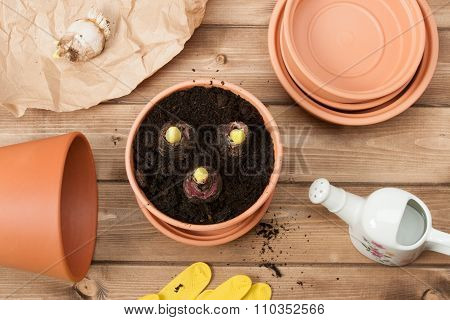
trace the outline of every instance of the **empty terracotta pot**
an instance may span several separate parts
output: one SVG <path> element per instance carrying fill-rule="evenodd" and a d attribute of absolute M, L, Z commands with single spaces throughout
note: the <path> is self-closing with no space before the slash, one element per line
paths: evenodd
<path fill-rule="evenodd" d="M 168 235 L 168 228 L 162 227 L 163 223 L 180 230 L 186 230 L 190 232 L 198 232 L 197 235 L 204 236 L 220 237 L 224 234 L 237 234 L 238 230 L 242 230 L 239 225 L 257 213 L 260 213 L 260 209 L 264 207 L 272 195 L 280 175 L 282 160 L 282 147 L 280 135 L 278 128 L 272 116 L 266 107 L 254 96 L 245 90 L 235 85 L 228 83 L 215 80 L 197 80 L 180 83 L 163 91 L 150 101 L 147 105 L 141 112 L 135 121 L 129 135 L 126 148 L 126 165 L 127 175 L 133 190 L 142 209 L 145 209 L 151 215 L 146 214 L 146 216 L 153 225 L 164 234 Z M 143 191 L 140 189 L 135 176 L 133 154 L 133 146 L 135 137 L 142 122 L 146 116 L 158 102 L 177 91 L 189 89 L 196 86 L 211 87 L 216 87 L 231 91 L 242 98 L 248 101 L 258 110 L 262 117 L 271 136 L 274 147 L 274 170 L 267 186 L 260 197 L 249 209 L 232 219 L 218 224 L 201 225 L 189 224 L 173 219 L 157 209 L 147 198 Z M 234 240 L 235 236 L 230 236 L 226 242 Z"/>
<path fill-rule="evenodd" d="M 0 264 L 9 267 L 21 269 L 76 282 L 82 279 L 88 271 L 93 255 L 96 239 L 98 198 L 95 165 L 89 143 L 82 133 L 71 133 L 64 135 L 0 148 Z"/>

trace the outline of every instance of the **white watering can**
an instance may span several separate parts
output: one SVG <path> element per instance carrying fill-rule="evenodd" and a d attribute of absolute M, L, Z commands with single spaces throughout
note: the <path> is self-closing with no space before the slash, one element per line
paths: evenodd
<path fill-rule="evenodd" d="M 322 204 L 331 212 L 337 215 L 348 224 L 352 243 L 363 255 L 379 263 L 392 266 L 402 266 L 411 263 L 425 250 L 429 250 L 450 255 L 450 235 L 432 228 L 432 220 L 430 212 L 426 205 L 417 197 L 403 190 L 394 188 L 384 188 L 376 191 L 366 198 L 355 195 L 333 186 L 325 179 L 318 179 L 310 186 L 309 197 L 314 204 Z"/>

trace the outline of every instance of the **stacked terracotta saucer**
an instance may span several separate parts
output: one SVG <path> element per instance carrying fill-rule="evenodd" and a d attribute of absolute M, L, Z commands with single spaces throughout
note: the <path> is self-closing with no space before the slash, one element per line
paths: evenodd
<path fill-rule="evenodd" d="M 269 48 L 273 67 L 283 87 L 300 106 L 317 117 L 333 123 L 345 125 L 367 125 L 382 122 L 399 114 L 414 104 L 429 85 L 437 64 L 439 48 L 437 27 L 430 8 L 426 0 L 401 0 L 397 1 L 379 0 L 279 0 L 274 10 L 269 27 Z"/>

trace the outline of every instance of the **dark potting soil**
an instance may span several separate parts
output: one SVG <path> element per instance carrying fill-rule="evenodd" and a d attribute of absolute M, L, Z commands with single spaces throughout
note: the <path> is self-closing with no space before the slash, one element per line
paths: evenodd
<path fill-rule="evenodd" d="M 246 210 L 256 202 L 266 187 L 273 171 L 274 151 L 270 134 L 265 128 L 264 121 L 256 109 L 247 101 L 229 91 L 219 88 L 206 88 L 198 86 L 191 89 L 174 93 L 157 104 L 146 117 L 138 131 L 134 146 L 135 172 L 140 187 L 154 206 L 167 215 L 179 221 L 195 224 L 213 224 L 230 220 Z M 204 166 L 218 171 L 223 181 L 222 191 L 217 199 L 208 203 L 193 203 L 185 195 L 183 189 L 183 181 L 186 175 L 199 166 Z M 161 129 L 166 123 L 175 124 L 184 122 L 194 128 L 196 135 L 195 144 L 183 152 L 184 158 L 170 154 L 159 155 L 158 142 Z M 236 121 L 243 122 L 249 127 L 249 133 L 243 154 L 239 157 L 223 154 L 223 149 L 218 142 L 218 126 Z"/>
<path fill-rule="evenodd" d="M 273 272 L 273 276 L 277 278 L 281 278 L 283 276 L 279 268 L 273 263 L 265 263 L 260 265 L 262 267 L 264 267 L 272 271 Z"/>

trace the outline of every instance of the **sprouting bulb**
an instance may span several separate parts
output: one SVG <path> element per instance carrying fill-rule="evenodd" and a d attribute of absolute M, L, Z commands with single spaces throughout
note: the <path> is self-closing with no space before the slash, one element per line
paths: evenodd
<path fill-rule="evenodd" d="M 184 181 L 183 186 L 184 192 L 187 198 L 192 201 L 197 203 L 214 201 L 219 195 L 222 189 L 222 179 L 218 172 L 204 167 L 198 167 L 187 175 Z"/>
<path fill-rule="evenodd" d="M 158 146 L 159 153 L 163 156 L 173 156 L 181 159 L 187 157 L 190 151 L 195 145 L 195 132 L 193 128 L 189 125 L 185 123 L 166 123 L 163 127 L 160 132 Z"/>
<path fill-rule="evenodd" d="M 243 154 L 245 145 L 248 140 L 249 130 L 247 125 L 242 122 L 232 122 L 221 126 L 220 125 L 218 134 L 219 136 L 219 141 L 221 148 L 222 153 L 234 157 L 238 157 Z"/>

